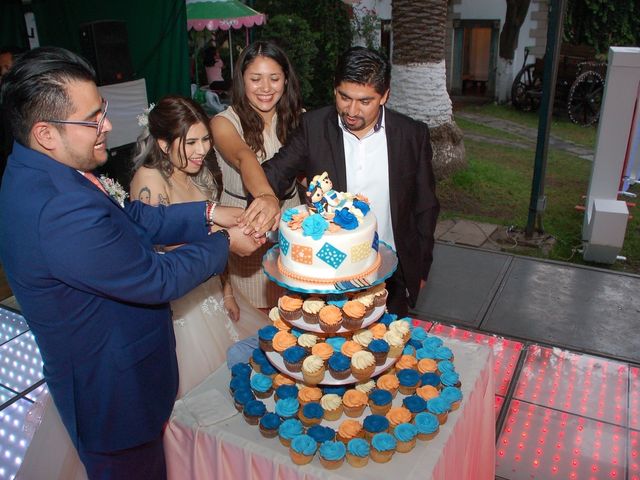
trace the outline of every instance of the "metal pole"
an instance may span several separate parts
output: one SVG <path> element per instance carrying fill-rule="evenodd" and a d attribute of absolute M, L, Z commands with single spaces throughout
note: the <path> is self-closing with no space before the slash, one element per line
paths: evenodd
<path fill-rule="evenodd" d="M 562 37 L 564 17 L 566 6 L 566 0 L 551 0 L 549 6 L 547 39 L 544 64 L 542 97 L 539 113 L 539 122 L 534 167 L 527 225 L 525 229 L 525 238 L 531 238 L 533 234 L 535 225 L 537 222 L 537 232 L 543 233 L 542 217 L 546 204 L 546 198 L 544 194 L 544 181 L 546 169 L 548 149 L 548 140 L 554 101 L 557 74 Z"/>

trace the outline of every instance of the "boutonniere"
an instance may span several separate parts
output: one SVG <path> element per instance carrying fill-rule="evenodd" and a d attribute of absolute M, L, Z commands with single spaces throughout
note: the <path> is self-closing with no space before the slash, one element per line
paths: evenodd
<path fill-rule="evenodd" d="M 128 195 L 124 188 L 116 181 L 104 175 L 100 175 L 98 179 L 108 194 L 113 198 L 119 203 L 121 207 L 124 207 L 124 202 Z"/>

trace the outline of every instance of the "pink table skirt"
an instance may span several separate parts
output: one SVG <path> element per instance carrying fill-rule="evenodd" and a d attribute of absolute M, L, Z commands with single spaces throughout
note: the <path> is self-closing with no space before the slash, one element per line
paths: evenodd
<path fill-rule="evenodd" d="M 224 365 L 183 399 L 176 402 L 172 416 L 165 432 L 164 440 L 169 478 L 175 480 L 196 479 L 243 480 L 346 479 L 361 478 L 386 480 L 395 478 L 400 479 L 475 480 L 494 479 L 495 465 L 495 439 L 494 386 L 492 353 L 489 347 L 447 339 L 446 344 L 453 350 L 455 357 L 454 363 L 462 381 L 463 401 L 459 409 L 451 413 L 435 439 L 428 441 L 418 441 L 416 446 L 409 454 L 396 453 L 390 462 L 381 465 L 370 460 L 367 467 L 356 469 L 345 462 L 339 469 L 331 471 L 323 468 L 316 456 L 309 465 L 297 466 L 291 461 L 287 450 L 277 438 L 268 439 L 261 436 L 257 426 L 248 425 L 241 414 L 233 414 L 232 398 L 228 392 L 230 373 Z M 210 406 L 201 400 L 215 398 Z"/>

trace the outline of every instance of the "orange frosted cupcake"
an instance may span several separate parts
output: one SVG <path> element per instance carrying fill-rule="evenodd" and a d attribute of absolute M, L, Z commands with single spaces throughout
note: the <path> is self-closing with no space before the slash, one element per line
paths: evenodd
<path fill-rule="evenodd" d="M 278 373 L 274 376 L 273 381 L 273 385 L 274 389 L 276 389 L 280 386 L 285 385 L 295 385 L 295 381 L 291 378 L 287 376 L 280 373 Z"/>
<path fill-rule="evenodd" d="M 395 365 L 395 370 L 410 369 L 416 369 L 418 362 L 413 355 L 402 355 L 398 360 Z"/>
<path fill-rule="evenodd" d="M 321 358 L 315 355 L 310 355 L 304 359 L 301 370 L 303 375 L 304 382 L 309 385 L 316 385 L 324 380 L 325 369 L 324 362 Z"/>
<path fill-rule="evenodd" d="M 359 351 L 363 350 L 363 347 L 359 344 L 352 340 L 348 340 L 342 345 L 341 349 L 341 353 L 345 355 L 350 358 L 354 355 L 353 354 Z"/>
<path fill-rule="evenodd" d="M 365 308 L 365 318 L 372 313 L 374 309 L 374 295 L 365 291 L 366 292 L 360 292 L 353 296 L 353 300 L 356 300 L 363 304 Z"/>
<path fill-rule="evenodd" d="M 301 315 L 302 310 L 303 300 L 301 296 L 294 294 L 289 294 L 287 295 L 283 295 L 279 300 L 278 305 L 280 316 L 284 319 L 289 321 L 298 319 Z"/>
<path fill-rule="evenodd" d="M 324 410 L 323 419 L 330 421 L 338 420 L 341 416 L 343 412 L 343 408 L 342 397 L 336 394 L 325 394 L 320 400 L 320 404 Z"/>
<path fill-rule="evenodd" d="M 343 326 L 349 330 L 360 328 L 363 322 L 365 314 L 365 306 L 360 302 L 356 300 L 350 300 L 345 303 L 342 308 L 343 316 Z"/>
<path fill-rule="evenodd" d="M 418 361 L 417 366 L 419 373 L 422 374 L 432 372 L 437 372 L 437 363 L 434 359 L 425 358 Z"/>
<path fill-rule="evenodd" d="M 395 374 L 386 374 L 379 377 L 376 384 L 379 389 L 388 390 L 391 394 L 394 399 L 396 395 L 399 387 L 399 380 Z"/>
<path fill-rule="evenodd" d="M 355 353 L 351 359 L 351 365 L 352 375 L 358 380 L 368 380 L 372 376 L 376 366 L 375 363 L 375 358 L 371 352 L 365 351 L 364 350 Z"/>
<path fill-rule="evenodd" d="M 392 432 L 394 428 L 398 425 L 402 423 L 410 423 L 413 418 L 412 414 L 407 408 L 398 406 L 399 407 L 391 407 L 385 416 L 389 420 L 390 426 L 390 431 Z"/>
<path fill-rule="evenodd" d="M 317 324 L 319 320 L 319 312 L 327 303 L 319 297 L 313 296 L 308 298 L 303 302 L 302 307 L 302 315 L 305 322 L 311 324 Z"/>
<path fill-rule="evenodd" d="M 354 438 L 363 438 L 364 436 L 363 426 L 359 421 L 351 419 L 347 419 L 342 422 L 338 428 L 337 433 L 337 439 L 342 442 L 347 443 Z"/>
<path fill-rule="evenodd" d="M 281 354 L 288 348 L 297 344 L 297 340 L 294 335 L 286 331 L 278 331 L 274 336 L 272 341 L 273 349 L 277 352 Z"/>
<path fill-rule="evenodd" d="M 368 328 L 371 332 L 374 338 L 378 339 L 382 339 L 387 331 L 386 327 L 384 324 L 380 323 L 375 323 Z"/>
<path fill-rule="evenodd" d="M 312 355 L 316 355 L 323 359 L 323 361 L 327 361 L 332 356 L 334 352 L 333 347 L 325 342 L 321 342 L 314 345 L 311 350 Z"/>
<path fill-rule="evenodd" d="M 321 309 L 319 313 L 319 325 L 322 331 L 329 333 L 333 333 L 337 332 L 342 325 L 343 321 L 341 310 L 337 306 L 333 305 L 327 305 Z"/>
<path fill-rule="evenodd" d="M 439 396 L 439 391 L 436 387 L 429 385 L 424 385 L 416 389 L 416 394 L 422 398 L 426 401 Z"/>
<path fill-rule="evenodd" d="M 364 410 L 368 403 L 368 396 L 364 393 L 358 390 L 354 389 L 350 389 L 345 392 L 342 399 L 344 410 L 345 415 L 353 418 L 361 416 Z"/>
<path fill-rule="evenodd" d="M 303 386 L 298 392 L 298 399 L 301 406 L 305 405 L 312 402 L 319 402 L 322 397 L 322 392 L 320 388 L 315 387 Z"/>

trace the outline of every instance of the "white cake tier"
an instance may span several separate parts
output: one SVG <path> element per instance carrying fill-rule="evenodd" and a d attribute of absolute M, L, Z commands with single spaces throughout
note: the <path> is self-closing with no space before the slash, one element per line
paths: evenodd
<path fill-rule="evenodd" d="M 265 352 L 265 354 L 273 366 L 282 373 L 294 379 L 304 383 L 303 375 L 302 372 L 292 372 L 287 369 L 280 353 L 274 351 L 270 352 Z M 320 382 L 320 385 L 341 385 L 354 384 L 363 381 L 357 379 L 352 375 L 340 380 L 334 378 L 330 373 L 327 366 L 324 375 L 324 380 Z M 384 364 L 376 367 L 371 377 L 379 375 L 395 365 L 399 357 L 388 358 Z"/>
<path fill-rule="evenodd" d="M 343 326 L 335 333 L 327 334 L 320 328 L 319 324 L 313 324 L 306 322 L 302 316 L 294 320 L 283 320 L 296 328 L 314 333 L 318 333 L 333 336 L 337 334 L 356 331 L 365 328 L 378 320 L 385 312 L 386 305 L 378 307 L 375 307 L 373 311 L 369 315 L 364 318 L 362 325 L 354 329 L 348 329 Z"/>
<path fill-rule="evenodd" d="M 311 283 L 328 284 L 350 280 L 370 274 L 379 267 L 380 259 L 378 252 L 379 245 L 377 233 L 377 222 L 374 213 L 370 211 L 360 219 L 357 228 L 350 230 L 341 228 L 336 231 L 325 230 L 316 240 L 310 235 L 305 235 L 303 228 L 291 229 L 288 222 L 281 219 L 279 226 L 280 257 L 278 267 L 284 276 Z M 308 212 L 305 204 L 294 208 L 300 212 Z M 318 218 L 322 222 L 320 215 L 316 214 L 314 218 Z"/>

